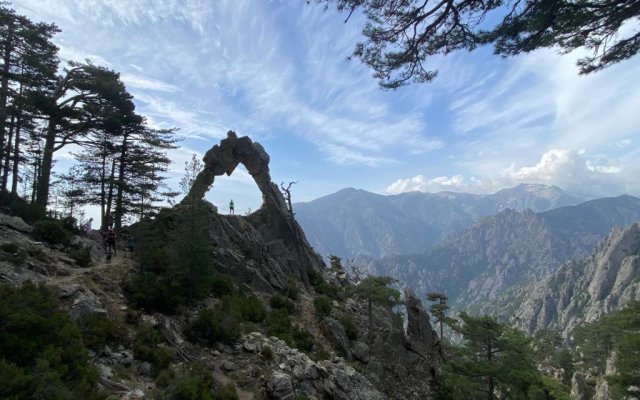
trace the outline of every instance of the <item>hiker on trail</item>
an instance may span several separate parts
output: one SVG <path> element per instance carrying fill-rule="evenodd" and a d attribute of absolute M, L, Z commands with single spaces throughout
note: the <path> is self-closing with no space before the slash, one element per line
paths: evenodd
<path fill-rule="evenodd" d="M 127 240 L 127 245 L 126 247 L 129 252 L 133 254 L 135 246 L 135 240 L 133 236 L 129 236 Z"/>
<path fill-rule="evenodd" d="M 107 228 L 112 229 L 114 222 L 113 218 L 110 212 L 108 212 L 105 216 L 105 221 Z"/>
<path fill-rule="evenodd" d="M 106 234 L 107 247 L 107 251 L 110 256 L 113 248 L 113 255 L 116 255 L 116 234 L 114 230 L 113 229 L 109 229 Z"/>
<path fill-rule="evenodd" d="M 232 215 L 234 215 L 234 203 L 232 199 L 231 200 L 229 204 L 229 208 L 231 216 Z"/>

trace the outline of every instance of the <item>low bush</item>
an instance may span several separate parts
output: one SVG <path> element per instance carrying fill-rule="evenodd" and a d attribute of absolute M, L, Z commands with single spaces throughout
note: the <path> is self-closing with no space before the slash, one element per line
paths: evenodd
<path fill-rule="evenodd" d="M 0 249 L 5 252 L 9 254 L 15 254 L 18 250 L 18 246 L 16 243 L 10 242 L 6 242 L 8 243 L 2 243 L 2 245 L 0 245 Z"/>
<path fill-rule="evenodd" d="M 349 315 L 345 314 L 341 314 L 338 318 L 345 330 L 346 336 L 347 334 L 348 339 L 352 340 L 356 340 L 358 338 L 359 330 L 357 326 Z"/>
<path fill-rule="evenodd" d="M 10 207 L 10 214 L 22 218 L 26 222 L 32 224 L 45 217 L 39 208 L 33 205 L 29 202 L 19 197 L 13 197 L 3 191 L 0 195 L 1 199 L 0 200 L 1 203 Z"/>
<path fill-rule="evenodd" d="M 293 345 L 294 342 L 291 336 L 292 325 L 290 315 L 286 309 L 282 308 L 278 309 L 275 309 L 270 312 L 266 319 L 266 323 L 267 333 L 270 335 L 275 336 L 285 341 L 288 345 Z"/>
<path fill-rule="evenodd" d="M 211 279 L 211 292 L 214 296 L 219 297 L 232 294 L 236 291 L 234 283 L 232 279 L 228 277 L 221 275 L 217 273 L 213 273 Z"/>
<path fill-rule="evenodd" d="M 267 315 L 267 311 L 264 305 L 260 299 L 255 296 L 251 295 L 251 296 L 240 295 L 235 297 L 240 304 L 240 313 L 243 320 L 249 322 L 259 323 L 263 321 Z"/>
<path fill-rule="evenodd" d="M 272 361 L 274 357 L 274 353 L 272 348 L 270 346 L 266 345 L 262 347 L 261 353 L 265 360 L 270 361 Z"/>
<path fill-rule="evenodd" d="M 80 245 L 72 250 L 70 253 L 71 258 L 75 260 L 77 265 L 81 267 L 86 267 L 90 266 L 92 261 L 90 248 Z"/>
<path fill-rule="evenodd" d="M 46 219 L 36 222 L 33 226 L 33 233 L 35 238 L 42 241 L 45 241 L 51 244 L 58 244 L 69 245 L 72 233 L 66 229 L 60 221 L 52 219 Z"/>
<path fill-rule="evenodd" d="M 156 374 L 162 370 L 169 366 L 175 355 L 172 349 L 168 347 L 162 346 L 164 340 L 160 331 L 150 324 L 146 323 L 142 323 L 138 327 L 136 335 L 133 344 L 134 357 L 140 360 L 147 361 L 151 364 L 153 368 L 152 372 Z"/>
<path fill-rule="evenodd" d="M 202 343 L 206 345 L 211 346 L 217 342 L 224 342 L 229 343 L 237 340 L 241 333 L 241 323 L 235 315 L 219 310 L 214 310 L 206 309 L 201 311 L 197 317 L 189 324 L 186 331 L 187 335 L 191 340 Z"/>
<path fill-rule="evenodd" d="M 294 280 L 290 279 L 288 279 L 286 284 L 285 287 L 280 290 L 280 293 L 285 296 L 294 301 L 296 301 L 300 292 L 300 291 L 297 285 Z"/>
<path fill-rule="evenodd" d="M 28 283 L 18 289 L 7 285 L 0 285 L 0 399 L 37 399 L 68 400 L 93 399 L 98 398 L 95 387 L 97 380 L 97 372 L 89 361 L 87 348 L 83 344 L 81 332 L 78 327 L 65 312 L 60 310 L 57 296 L 45 287 Z"/>
<path fill-rule="evenodd" d="M 332 308 L 332 300 L 328 297 L 324 295 L 320 295 L 315 297 L 313 302 L 316 313 L 319 319 L 330 315 Z"/>
<path fill-rule="evenodd" d="M 292 337 L 295 342 L 295 347 L 306 353 L 313 351 L 315 342 L 313 335 L 309 332 L 303 328 L 295 328 L 292 333 Z"/>
<path fill-rule="evenodd" d="M 102 349 L 105 345 L 120 344 L 125 344 L 127 341 L 127 329 L 122 321 L 115 319 L 109 319 L 105 316 L 100 314 L 92 314 L 79 320 L 78 324 L 82 333 L 84 344 L 89 348 L 96 351 Z"/>
<path fill-rule="evenodd" d="M 156 381 L 159 389 L 158 393 L 154 393 L 153 398 L 160 400 L 238 400 L 239 398 L 235 388 L 232 384 L 221 385 L 216 382 L 207 366 L 198 363 L 194 363 L 180 370 L 171 369 L 163 372 Z"/>
<path fill-rule="evenodd" d="M 271 297 L 269 302 L 271 307 L 274 309 L 286 309 L 290 315 L 295 312 L 295 305 L 293 301 L 279 293 L 276 293 Z"/>

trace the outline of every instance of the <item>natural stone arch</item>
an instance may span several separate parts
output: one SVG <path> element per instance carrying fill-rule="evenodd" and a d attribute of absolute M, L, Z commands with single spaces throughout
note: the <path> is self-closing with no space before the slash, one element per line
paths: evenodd
<path fill-rule="evenodd" d="M 268 207 L 274 207 L 284 214 L 288 213 L 285 199 L 275 183 L 271 182 L 268 164 L 270 160 L 269 156 L 261 145 L 246 136 L 240 137 L 233 131 L 228 131 L 226 139 L 221 140 L 220 145 L 214 145 L 203 157 L 204 168 L 197 176 L 188 194 L 183 201 L 183 204 L 195 200 L 202 200 L 217 176 L 225 175 L 230 176 L 241 162 L 253 178 L 262 194 L 263 203 L 261 208 Z"/>

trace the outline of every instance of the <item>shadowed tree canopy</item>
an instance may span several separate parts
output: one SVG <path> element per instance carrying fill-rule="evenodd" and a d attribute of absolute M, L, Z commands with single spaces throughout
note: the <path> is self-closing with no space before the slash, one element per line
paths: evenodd
<path fill-rule="evenodd" d="M 309 0 L 329 6 L 334 4 L 338 10 L 347 13 L 347 21 L 357 9 L 366 16 L 367 22 L 363 30 L 364 40 L 356 45 L 354 55 L 372 68 L 382 88 L 392 89 L 414 82 L 427 82 L 436 77 L 437 71 L 427 66 L 430 57 L 462 49 L 473 50 L 479 45 L 493 44 L 495 53 L 506 57 L 547 47 L 558 47 L 563 54 L 582 47 L 591 53 L 578 61 L 581 74 L 597 71 L 634 56 L 640 49 L 640 32 L 637 28 L 640 12 L 640 0 Z"/>

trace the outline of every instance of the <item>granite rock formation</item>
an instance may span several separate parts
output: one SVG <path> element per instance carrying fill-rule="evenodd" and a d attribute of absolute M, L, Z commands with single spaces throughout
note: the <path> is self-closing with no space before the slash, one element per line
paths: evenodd
<path fill-rule="evenodd" d="M 602 241 L 590 256 L 581 261 L 567 263 L 554 274 L 519 291 L 526 294 L 515 314 L 523 327 L 531 332 L 548 327 L 559 329 L 567 337 L 573 328 L 580 323 L 596 321 L 608 313 L 623 306 L 633 300 L 640 300 L 640 224 L 636 223 L 625 229 L 615 228 L 606 239 Z"/>
<path fill-rule="evenodd" d="M 220 144 L 214 146 L 206 152 L 203 159 L 204 168 L 197 176 L 188 194 L 182 202 L 184 204 L 194 200 L 202 200 L 213 183 L 216 177 L 225 174 L 230 176 L 241 162 L 253 178 L 263 197 L 263 207 L 269 207 L 277 209 L 282 213 L 286 215 L 288 211 L 284 198 L 277 185 L 272 182 L 268 165 L 271 159 L 260 143 L 254 142 L 247 136 L 240 137 L 233 131 L 228 131 L 226 139 L 222 139 Z"/>
<path fill-rule="evenodd" d="M 259 290 L 269 292 L 282 288 L 289 278 L 301 281 L 308 287 L 307 269 L 319 271 L 325 267 L 322 259 L 309 245 L 302 229 L 293 217 L 279 188 L 271 179 L 268 166 L 270 158 L 262 146 L 248 137 L 238 137 L 235 132 L 229 131 L 227 137 L 207 151 L 203 159 L 204 167 L 195 180 L 190 191 L 177 208 L 163 211 L 154 223 L 166 224 L 163 230 L 169 240 L 179 240 L 180 231 L 172 228 L 182 225 L 196 213 L 199 223 L 204 224 L 208 233 L 210 249 L 214 256 L 217 270 L 225 274 L 247 279 L 246 283 Z M 218 215 L 216 207 L 204 200 L 204 196 L 214 182 L 216 176 L 224 174 L 231 175 L 240 162 L 244 165 L 255 181 L 264 199 L 260 209 L 247 216 Z M 142 228 L 142 236 L 146 230 L 154 236 L 158 235 L 158 229 L 146 229 Z"/>

